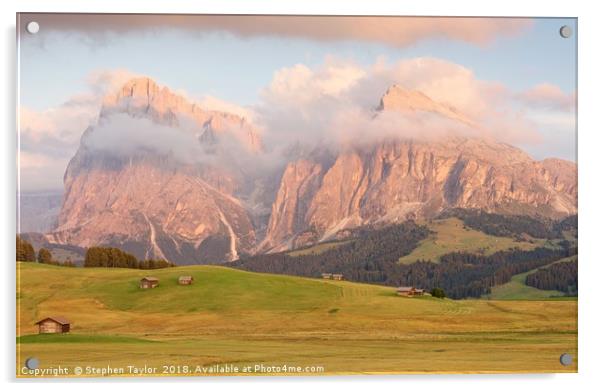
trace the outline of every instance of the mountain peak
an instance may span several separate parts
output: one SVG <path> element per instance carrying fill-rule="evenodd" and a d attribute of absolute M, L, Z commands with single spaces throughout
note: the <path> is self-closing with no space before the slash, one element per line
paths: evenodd
<path fill-rule="evenodd" d="M 421 91 L 407 89 L 397 84 L 393 84 L 387 90 L 380 100 L 380 104 L 377 108 L 378 111 L 392 111 L 404 113 L 423 112 L 435 113 L 444 117 L 461 122 L 472 127 L 476 127 L 476 124 L 466 115 L 462 113 L 454 107 L 445 103 L 435 101 Z"/>
<path fill-rule="evenodd" d="M 133 117 L 147 118 L 156 123 L 171 126 L 178 126 L 184 123 L 196 125 L 194 130 L 201 141 L 214 140 L 217 134 L 227 132 L 233 135 L 252 151 L 258 151 L 261 147 L 261 142 L 255 128 L 243 117 L 230 112 L 212 110 L 201 107 L 198 103 L 172 91 L 167 87 L 158 85 L 151 77 L 137 77 L 129 80 L 116 91 L 106 96 L 101 109 L 100 117 L 108 117 L 117 113 L 127 114 Z"/>
<path fill-rule="evenodd" d="M 160 89 L 156 82 L 152 78 L 148 77 L 136 77 L 127 81 L 122 87 L 120 93 L 123 97 L 127 96 L 133 97 L 148 96 Z"/>
<path fill-rule="evenodd" d="M 110 109 L 122 107 L 146 109 L 151 107 L 156 111 L 160 113 L 181 111 L 189 111 L 191 104 L 183 97 L 172 92 L 169 88 L 159 86 L 151 77 L 136 77 L 129 80 L 125 83 L 115 92 L 108 94 L 105 98 L 103 102 L 104 109 Z"/>
<path fill-rule="evenodd" d="M 416 90 L 410 90 L 403 87 L 398 84 L 392 84 L 387 90 L 381 99 L 381 104 L 385 110 L 388 107 L 394 107 L 403 104 L 410 108 L 414 107 L 419 108 L 434 103 L 430 98 L 420 91 Z"/>

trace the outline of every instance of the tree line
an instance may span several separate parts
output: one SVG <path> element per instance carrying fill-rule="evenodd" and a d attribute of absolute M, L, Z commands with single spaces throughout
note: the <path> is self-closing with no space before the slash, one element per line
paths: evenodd
<path fill-rule="evenodd" d="M 33 246 L 30 242 L 17 235 L 16 238 L 16 262 L 35 262 L 59 266 L 73 267 L 76 265 L 69 259 L 63 262 L 53 259 L 52 253 L 47 248 L 40 248 L 37 255 Z"/>
<path fill-rule="evenodd" d="M 157 269 L 171 267 L 176 265 L 163 259 L 151 259 L 139 260 L 133 255 L 117 248 L 107 247 L 89 247 L 85 253 L 84 267 L 132 268 L 135 269 Z M 76 264 L 69 259 L 63 262 L 54 259 L 49 249 L 41 248 L 37 253 L 31 243 L 17 235 L 16 238 L 16 262 L 35 262 L 52 265 L 74 267 Z"/>
<path fill-rule="evenodd" d="M 402 285 L 415 285 L 420 284 L 429 289 L 436 286 L 443 288 L 449 297 L 455 298 L 480 297 L 491 292 L 491 287 L 509 282 L 512 276 L 550 264 L 575 253 L 576 248 L 567 248 L 553 249 L 541 247 L 531 250 L 523 250 L 515 249 L 500 251 L 488 256 L 459 252 L 455 252 L 443 255 L 438 263 L 422 261 L 409 265 L 403 265 L 390 282 L 396 282 Z"/>
<path fill-rule="evenodd" d="M 371 230 L 363 229 L 354 233 L 355 239 L 347 243 L 342 243 L 335 247 L 319 254 L 311 254 L 291 256 L 285 253 L 264 254 L 243 258 L 230 263 L 229 266 L 252 271 L 314 277 L 318 277 L 323 273 L 343 273 L 346 279 L 375 283 L 383 282 L 382 264 L 393 259 L 397 259 L 413 250 L 421 240 L 425 239 L 430 232 L 425 226 L 421 226 L 410 221 L 402 224 Z"/>
<path fill-rule="evenodd" d="M 84 267 L 96 267 L 119 268 L 148 269 L 157 269 L 170 267 L 174 267 L 176 265 L 164 259 L 151 259 L 139 260 L 133 255 L 117 248 L 107 247 L 89 247 L 85 253 Z"/>
<path fill-rule="evenodd" d="M 578 290 L 578 260 L 573 260 L 568 262 L 558 262 L 543 268 L 538 269 L 537 271 L 527 276 L 525 281 L 526 285 L 545 290 L 557 290 L 572 295 L 576 295 Z"/>

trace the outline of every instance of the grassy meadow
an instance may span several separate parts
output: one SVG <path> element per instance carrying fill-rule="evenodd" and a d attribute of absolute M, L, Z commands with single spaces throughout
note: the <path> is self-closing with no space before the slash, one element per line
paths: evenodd
<path fill-rule="evenodd" d="M 452 252 L 462 252 L 479 253 L 485 255 L 490 255 L 496 252 L 513 248 L 519 248 L 525 250 L 531 250 L 545 244 L 545 240 L 535 239 L 531 241 L 518 241 L 514 238 L 493 236 L 464 226 L 463 222 L 459 219 L 455 218 L 449 218 L 445 219 L 435 220 L 426 224 L 430 230 L 434 232 L 429 237 L 422 241 L 418 247 L 408 255 L 400 258 L 400 263 L 409 264 L 421 259 L 437 262 L 442 255 Z"/>
<path fill-rule="evenodd" d="M 323 369 L 301 375 L 380 373 L 434 373 L 573 372 L 577 370 L 577 301 L 443 300 L 429 297 L 407 298 L 396 296 L 394 288 L 346 282 L 254 273 L 215 266 L 189 266 L 149 271 L 125 269 L 71 268 L 19 262 L 17 292 L 17 376 L 29 376 L 21 372 L 26 357 L 37 357 L 41 367 L 122 367 L 127 365 L 156 367 L 159 371 L 150 375 L 202 375 L 211 373 L 182 373 L 183 366 L 206 369 L 221 365 L 251 366 L 294 366 Z M 36 321 L 50 315 L 66 316 L 71 322 L 71 333 L 63 335 L 37 335 Z M 138 288 L 138 280 L 147 274 L 161 279 L 156 289 L 143 290 Z M 576 363 L 568 367 L 560 366 L 558 358 L 564 351 L 573 354 Z M 192 275 L 196 281 L 190 286 L 179 286 L 176 278 L 181 275 Z M 248 374 L 265 375 L 276 374 L 261 368 Z M 178 372 L 162 373 L 162 365 L 173 366 Z"/>
<path fill-rule="evenodd" d="M 534 300 L 553 299 L 558 300 L 562 299 L 571 300 L 576 300 L 576 297 L 568 297 L 564 298 L 565 294 L 563 292 L 554 290 L 543 290 L 526 285 L 526 279 L 528 275 L 536 272 L 539 268 L 537 268 L 526 272 L 512 276 L 511 280 L 504 284 L 493 287 L 490 294 L 486 296 L 486 298 L 496 300 Z M 553 263 L 566 262 L 576 259 L 576 256 L 573 256 L 559 260 Z"/>

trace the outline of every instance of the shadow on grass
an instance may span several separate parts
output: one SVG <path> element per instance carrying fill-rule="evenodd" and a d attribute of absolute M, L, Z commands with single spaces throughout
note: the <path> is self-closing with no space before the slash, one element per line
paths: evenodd
<path fill-rule="evenodd" d="M 17 344 L 38 343 L 161 343 L 158 341 L 150 340 L 132 337 L 123 336 L 101 335 L 92 334 L 90 335 L 65 333 L 67 334 L 38 334 L 26 335 L 18 337 L 16 339 Z"/>

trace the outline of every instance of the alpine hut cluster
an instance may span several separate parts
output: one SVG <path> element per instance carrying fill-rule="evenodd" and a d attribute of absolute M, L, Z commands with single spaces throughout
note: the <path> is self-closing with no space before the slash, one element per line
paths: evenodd
<path fill-rule="evenodd" d="M 155 277 L 147 277 L 142 278 L 139 282 L 140 289 L 145 289 L 154 288 L 159 285 L 159 279 Z M 177 281 L 179 285 L 192 285 L 194 281 L 193 277 L 189 275 L 182 275 L 184 276 L 179 276 Z"/>

